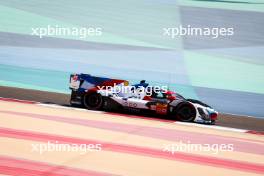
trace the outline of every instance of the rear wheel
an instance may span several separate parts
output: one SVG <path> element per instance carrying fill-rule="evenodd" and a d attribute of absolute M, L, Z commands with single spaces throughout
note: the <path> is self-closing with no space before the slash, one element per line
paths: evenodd
<path fill-rule="evenodd" d="M 180 104 L 177 108 L 177 109 L 175 113 L 178 120 L 185 122 L 191 122 L 195 119 L 196 113 L 196 111 L 194 107 L 189 103 L 184 103 Z"/>
<path fill-rule="evenodd" d="M 85 107 L 86 108 L 92 110 L 99 110 L 101 109 L 103 104 L 103 100 L 101 95 L 97 93 L 89 93 L 91 94 L 86 94 L 83 98 L 83 103 Z"/>

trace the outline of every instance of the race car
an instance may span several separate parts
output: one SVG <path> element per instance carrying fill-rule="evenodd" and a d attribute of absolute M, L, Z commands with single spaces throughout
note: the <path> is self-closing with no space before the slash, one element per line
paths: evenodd
<path fill-rule="evenodd" d="M 166 89 L 166 86 L 158 87 L 160 86 L 151 86 L 143 79 L 139 84 L 129 85 L 128 81 L 124 80 L 93 76 L 88 74 L 84 74 L 72 74 L 70 77 L 70 89 L 72 90 L 70 102 L 71 106 L 81 106 L 91 110 L 120 111 L 126 111 L 153 114 L 164 116 L 170 119 L 183 121 L 186 122 L 195 122 L 209 124 L 214 124 L 217 119 L 218 112 L 208 105 L 198 100 L 190 99 L 186 99 L 178 93 Z"/>

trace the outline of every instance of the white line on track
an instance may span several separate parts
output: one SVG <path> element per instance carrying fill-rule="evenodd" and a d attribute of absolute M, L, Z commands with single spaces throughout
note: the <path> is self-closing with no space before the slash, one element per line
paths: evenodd
<path fill-rule="evenodd" d="M 191 126 L 192 126 L 204 128 L 208 128 L 220 130 L 229 131 L 236 132 L 240 132 L 244 133 L 248 131 L 248 130 L 243 129 L 239 129 L 235 128 L 226 127 L 211 125 L 199 124 L 195 123 L 183 122 L 178 122 L 178 121 L 173 123 L 182 125 Z"/>

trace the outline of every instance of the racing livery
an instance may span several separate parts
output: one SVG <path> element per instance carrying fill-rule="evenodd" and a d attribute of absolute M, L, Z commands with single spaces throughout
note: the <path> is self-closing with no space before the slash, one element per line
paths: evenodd
<path fill-rule="evenodd" d="M 124 80 L 98 77 L 87 74 L 72 74 L 70 77 L 70 89 L 72 90 L 70 102 L 72 106 L 78 105 L 92 110 L 121 111 L 120 110 L 144 113 L 151 113 L 168 117 L 174 120 L 178 120 L 186 122 L 194 122 L 210 124 L 214 124 L 217 118 L 218 112 L 213 109 L 213 108 L 198 100 L 190 99 L 186 99 L 178 93 L 153 86 L 151 86 L 143 80 L 138 84 L 130 86 L 128 81 Z"/>

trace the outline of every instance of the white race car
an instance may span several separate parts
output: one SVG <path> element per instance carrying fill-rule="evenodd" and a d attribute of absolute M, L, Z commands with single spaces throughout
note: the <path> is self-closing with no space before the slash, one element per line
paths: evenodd
<path fill-rule="evenodd" d="M 119 111 L 130 111 L 142 113 L 149 113 L 163 115 L 171 119 L 187 122 L 194 122 L 210 124 L 214 124 L 217 118 L 218 114 L 213 108 L 198 100 L 186 99 L 179 94 L 156 86 L 149 86 L 144 80 L 137 84 L 129 86 L 126 80 L 113 79 L 93 76 L 86 74 L 72 74 L 70 78 L 70 88 L 72 91 L 70 104 L 75 105 L 81 105 L 88 109 L 96 110 Z"/>

